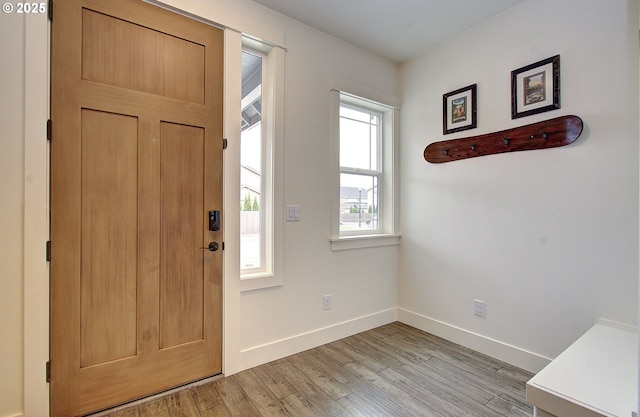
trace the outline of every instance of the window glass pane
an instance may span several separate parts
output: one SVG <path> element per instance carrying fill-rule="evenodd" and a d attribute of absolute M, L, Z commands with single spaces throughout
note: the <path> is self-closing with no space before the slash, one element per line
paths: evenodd
<path fill-rule="evenodd" d="M 370 112 L 346 106 L 341 106 L 340 113 L 340 117 L 353 119 L 359 121 L 367 123 L 371 122 L 370 121 Z"/>
<path fill-rule="evenodd" d="M 381 119 L 379 114 L 364 110 L 357 109 L 345 106 L 341 106 L 340 131 L 340 165 L 343 167 L 378 171 L 380 169 L 379 164 L 379 136 L 380 132 L 379 125 Z"/>
<path fill-rule="evenodd" d="M 240 245 L 240 265 L 242 270 L 255 269 L 261 268 L 263 264 L 263 249 L 264 241 L 261 209 L 263 202 L 262 154 L 263 144 L 262 121 L 262 57 L 243 51 L 242 56 L 242 125 L 240 159 L 241 172 L 240 177 L 240 208 L 241 212 Z"/>
<path fill-rule="evenodd" d="M 365 175 L 341 173 L 340 178 L 340 232 L 375 231 L 379 229 L 378 213 L 379 205 L 379 179 L 377 175 Z"/>

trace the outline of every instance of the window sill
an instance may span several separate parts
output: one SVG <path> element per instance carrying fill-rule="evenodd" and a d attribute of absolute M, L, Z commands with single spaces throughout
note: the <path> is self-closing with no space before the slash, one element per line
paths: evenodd
<path fill-rule="evenodd" d="M 274 287 L 283 285 L 283 280 L 281 274 L 277 275 L 272 273 L 268 273 L 262 272 L 263 273 L 245 274 L 241 274 L 240 283 L 240 291 L 242 292 Z"/>
<path fill-rule="evenodd" d="M 399 245 L 400 241 L 400 235 L 391 235 L 385 234 L 383 235 L 368 235 L 350 236 L 330 239 L 331 246 L 331 250 L 334 251 L 356 249 L 373 247 L 390 246 Z"/>

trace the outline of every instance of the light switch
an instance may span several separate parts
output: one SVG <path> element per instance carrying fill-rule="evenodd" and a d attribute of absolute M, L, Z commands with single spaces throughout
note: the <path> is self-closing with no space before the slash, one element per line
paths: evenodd
<path fill-rule="evenodd" d="M 286 221 L 290 222 L 293 221 L 300 221 L 300 206 L 298 205 L 287 205 L 286 208 Z"/>

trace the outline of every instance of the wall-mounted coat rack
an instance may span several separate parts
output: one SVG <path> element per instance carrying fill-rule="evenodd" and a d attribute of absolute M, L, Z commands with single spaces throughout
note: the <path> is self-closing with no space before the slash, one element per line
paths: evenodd
<path fill-rule="evenodd" d="M 425 160 L 432 163 L 441 163 L 500 153 L 517 151 L 532 150 L 565 146 L 575 141 L 582 134 L 583 122 L 578 116 L 569 115 L 497 132 L 470 137 L 436 142 L 432 143 L 425 148 L 424 153 Z"/>

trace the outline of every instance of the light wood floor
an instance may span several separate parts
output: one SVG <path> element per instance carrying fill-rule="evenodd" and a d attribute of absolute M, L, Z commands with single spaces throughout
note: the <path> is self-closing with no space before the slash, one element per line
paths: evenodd
<path fill-rule="evenodd" d="M 359 417 L 476 416 L 481 417 L 532 416 L 532 409 L 525 401 L 525 383 L 533 374 L 400 323 L 392 323 L 221 379 L 174 393 L 136 406 L 108 414 L 109 417 L 269 417 L 277 416 L 296 417 L 338 416 Z"/>

